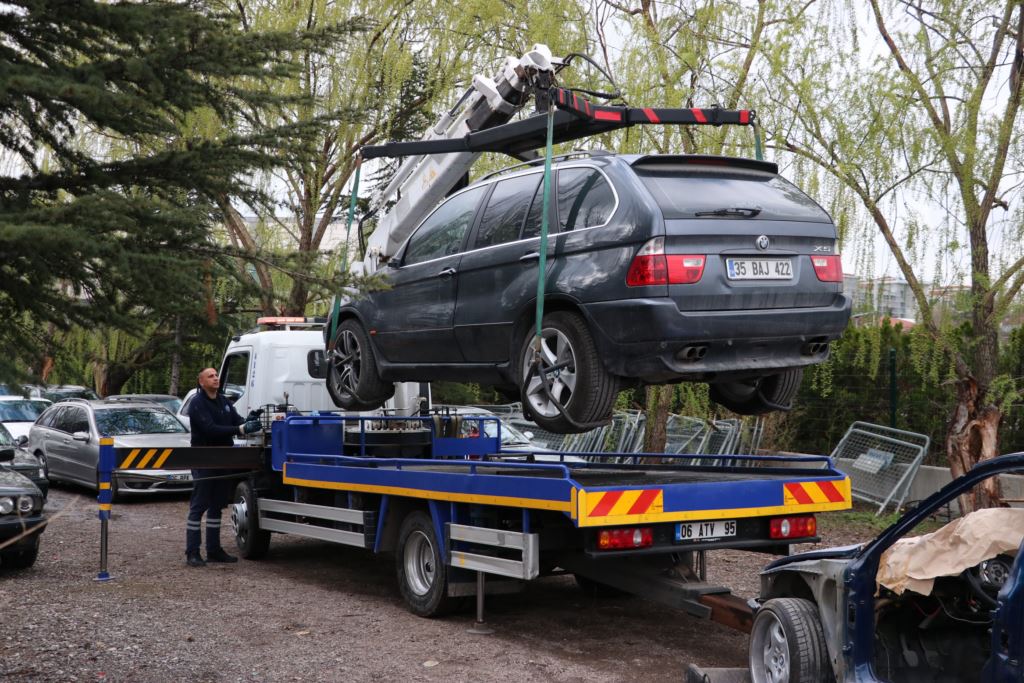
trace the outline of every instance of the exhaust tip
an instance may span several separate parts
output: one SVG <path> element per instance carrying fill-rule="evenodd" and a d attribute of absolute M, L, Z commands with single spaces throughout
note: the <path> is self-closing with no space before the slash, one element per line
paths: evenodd
<path fill-rule="evenodd" d="M 708 348 L 706 345 L 697 345 L 695 346 L 689 346 L 685 347 L 676 353 L 676 359 L 681 362 L 692 363 L 700 361 L 706 355 Z"/>

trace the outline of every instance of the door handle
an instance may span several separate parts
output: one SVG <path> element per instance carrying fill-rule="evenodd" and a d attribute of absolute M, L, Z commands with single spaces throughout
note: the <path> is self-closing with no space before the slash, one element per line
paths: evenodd
<path fill-rule="evenodd" d="M 526 262 L 535 260 L 539 260 L 539 256 L 540 256 L 539 252 L 528 252 L 520 257 L 519 260 L 521 262 Z"/>
<path fill-rule="evenodd" d="M 438 276 L 444 279 L 448 279 L 454 276 L 457 272 L 454 267 L 448 267 L 439 272 Z"/>

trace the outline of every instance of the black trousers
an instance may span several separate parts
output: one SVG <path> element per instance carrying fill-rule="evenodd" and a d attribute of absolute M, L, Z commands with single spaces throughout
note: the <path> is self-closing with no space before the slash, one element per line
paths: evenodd
<path fill-rule="evenodd" d="M 187 519 L 186 534 L 186 554 L 198 553 L 201 545 L 201 523 L 203 515 L 206 514 L 206 551 L 221 549 L 220 537 L 222 510 L 230 503 L 237 482 L 237 478 L 230 478 L 232 471 L 207 469 L 193 469 L 192 473 L 194 482 Z"/>

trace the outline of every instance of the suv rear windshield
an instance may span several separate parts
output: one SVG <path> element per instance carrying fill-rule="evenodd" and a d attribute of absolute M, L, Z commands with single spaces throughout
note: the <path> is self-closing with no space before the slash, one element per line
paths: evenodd
<path fill-rule="evenodd" d="M 756 208 L 761 210 L 753 218 L 764 220 L 787 220 L 821 222 L 832 222 L 822 208 L 794 185 L 777 175 L 753 170 L 684 164 L 660 164 L 647 166 L 634 166 L 634 170 L 651 193 L 667 219 L 705 218 L 695 214 L 735 208 Z"/>

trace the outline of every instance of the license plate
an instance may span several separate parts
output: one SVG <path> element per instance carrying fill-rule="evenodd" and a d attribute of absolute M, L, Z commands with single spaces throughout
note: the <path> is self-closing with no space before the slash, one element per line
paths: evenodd
<path fill-rule="evenodd" d="M 174 481 L 188 481 L 192 479 L 191 473 L 186 473 L 178 474 L 172 474 L 168 476 L 168 479 Z"/>
<path fill-rule="evenodd" d="M 727 277 L 732 280 L 791 280 L 793 276 L 791 259 L 785 258 L 777 259 L 761 258 L 726 258 Z"/>
<path fill-rule="evenodd" d="M 736 520 L 716 520 L 712 521 L 682 523 L 676 524 L 675 540 L 682 542 L 705 540 L 736 536 L 737 532 L 737 525 Z"/>

